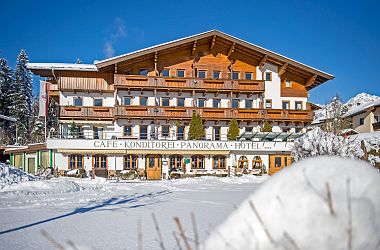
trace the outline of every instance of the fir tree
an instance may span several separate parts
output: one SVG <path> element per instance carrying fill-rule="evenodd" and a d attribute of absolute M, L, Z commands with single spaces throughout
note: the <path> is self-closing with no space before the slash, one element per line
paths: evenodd
<path fill-rule="evenodd" d="M 73 120 L 71 124 L 70 123 L 69 133 L 72 137 L 73 138 L 78 138 L 79 134 L 79 129 L 75 122 Z"/>
<path fill-rule="evenodd" d="M 15 90 L 14 82 L 13 73 L 12 69 L 7 65 L 7 61 L 0 57 L 0 114 L 7 116 L 12 116 L 11 112 L 12 100 L 11 96 L 14 94 Z M 5 121 L 1 121 L 0 126 L 2 131 L 1 132 L 0 144 L 10 144 L 14 142 L 15 132 L 15 128 L 13 122 Z"/>
<path fill-rule="evenodd" d="M 239 127 L 236 119 L 234 118 L 232 118 L 231 122 L 229 124 L 228 135 L 227 135 L 229 140 L 237 140 L 235 139 L 239 136 L 240 130 L 239 132 Z"/>
<path fill-rule="evenodd" d="M 265 121 L 264 125 L 262 129 L 262 132 L 272 132 L 272 127 L 269 123 L 268 121 Z"/>
<path fill-rule="evenodd" d="M 59 108 L 58 104 L 54 99 L 50 99 L 49 101 L 47 119 L 47 127 L 49 131 L 50 131 L 53 127 L 56 132 L 58 128 L 58 116 Z"/>
<path fill-rule="evenodd" d="M 201 139 L 205 136 L 205 132 L 203 127 L 202 120 L 199 114 L 197 114 L 194 112 L 192 116 L 192 118 L 190 124 L 188 136 L 190 140 L 197 140 Z"/>
<path fill-rule="evenodd" d="M 17 129 L 17 139 L 18 143 L 26 144 L 30 138 L 31 131 L 32 129 L 31 125 L 32 115 L 32 103 L 33 99 L 32 92 L 32 77 L 31 73 L 26 66 L 29 61 L 28 57 L 26 54 L 25 50 L 21 50 L 21 51 L 17 59 L 17 62 L 15 74 L 15 92 L 11 95 L 12 103 L 10 112 L 13 117 L 17 119 L 16 125 Z"/>
<path fill-rule="evenodd" d="M 45 132 L 44 119 L 41 117 L 39 117 L 39 103 L 38 99 L 35 99 L 33 105 L 33 114 L 31 124 L 32 128 L 31 137 L 31 142 L 37 143 L 39 142 L 43 142 L 45 138 Z"/>

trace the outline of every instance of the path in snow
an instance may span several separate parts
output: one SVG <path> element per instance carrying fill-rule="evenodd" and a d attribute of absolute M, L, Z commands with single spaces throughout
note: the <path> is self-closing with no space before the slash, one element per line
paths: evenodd
<path fill-rule="evenodd" d="M 159 249 L 159 245 L 151 214 L 155 213 L 164 238 L 164 242 L 167 249 L 176 249 L 173 231 L 178 231 L 172 217 L 178 216 L 182 223 L 189 238 L 193 239 L 193 232 L 190 215 L 193 211 L 198 225 L 198 231 L 201 241 L 205 240 L 212 229 L 220 223 L 250 194 L 254 191 L 266 177 L 250 177 L 237 178 L 197 178 L 168 181 L 136 182 L 116 183 L 116 181 L 88 180 L 82 180 L 70 178 L 61 178 L 48 181 L 26 182 L 0 190 L 0 243 L 2 249 L 50 249 L 54 246 L 40 233 L 42 229 L 58 242 L 66 247 L 69 247 L 68 240 L 74 242 L 75 246 L 84 249 L 137 249 L 137 224 L 141 221 L 143 236 L 143 249 Z"/>

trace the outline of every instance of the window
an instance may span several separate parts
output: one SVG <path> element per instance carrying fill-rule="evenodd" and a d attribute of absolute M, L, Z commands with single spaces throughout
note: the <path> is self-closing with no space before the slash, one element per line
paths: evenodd
<path fill-rule="evenodd" d="M 101 98 L 94 98 L 94 106 L 99 107 L 103 106 L 103 99 Z"/>
<path fill-rule="evenodd" d="M 220 134 L 221 128 L 219 127 L 214 127 L 214 140 L 218 140 L 216 141 L 220 140 L 221 136 L 220 138 Z"/>
<path fill-rule="evenodd" d="M 103 127 L 98 127 L 94 126 L 93 129 L 94 140 L 95 139 L 103 139 Z"/>
<path fill-rule="evenodd" d="M 266 101 L 265 99 L 265 108 L 272 108 L 272 100 L 271 99 L 267 99 Z"/>
<path fill-rule="evenodd" d="M 374 118 L 375 122 L 379 122 L 379 116 L 374 116 Z"/>
<path fill-rule="evenodd" d="M 83 101 L 82 97 L 74 97 L 74 106 L 78 106 L 79 107 L 83 106 Z"/>
<path fill-rule="evenodd" d="M 161 129 L 161 133 L 162 137 L 168 137 L 169 135 L 169 126 L 165 125 L 166 126 L 162 126 Z"/>
<path fill-rule="evenodd" d="M 300 133 L 302 130 L 302 128 L 300 127 L 296 127 L 295 130 L 296 133 Z"/>
<path fill-rule="evenodd" d="M 123 128 L 123 136 L 131 136 L 132 134 L 132 126 L 130 125 L 124 125 Z"/>
<path fill-rule="evenodd" d="M 140 99 L 140 105 L 143 106 L 147 106 L 147 102 L 148 98 L 146 97 L 141 96 Z"/>
<path fill-rule="evenodd" d="M 198 78 L 206 78 L 206 71 L 205 70 L 202 70 L 198 71 Z"/>
<path fill-rule="evenodd" d="M 270 72 L 266 72 L 265 75 L 265 80 L 268 81 L 272 81 L 272 73 Z"/>
<path fill-rule="evenodd" d="M 138 156 L 136 155 L 125 155 L 124 158 L 124 163 L 123 170 L 133 170 L 137 168 L 137 162 Z"/>
<path fill-rule="evenodd" d="M 291 88 L 292 86 L 292 81 L 288 80 L 286 80 L 285 83 L 286 88 Z"/>
<path fill-rule="evenodd" d="M 204 163 L 205 157 L 201 155 L 195 155 L 191 156 L 191 168 L 194 169 L 203 169 L 205 168 L 205 164 Z"/>
<path fill-rule="evenodd" d="M 177 72 L 177 77 L 185 77 L 185 70 L 181 69 L 178 69 Z"/>
<path fill-rule="evenodd" d="M 298 110 L 302 110 L 302 101 L 295 101 L 295 109 Z"/>
<path fill-rule="evenodd" d="M 140 125 L 140 139 L 147 139 L 147 126 L 145 125 Z"/>
<path fill-rule="evenodd" d="M 275 157 L 274 161 L 275 159 L 275 167 L 281 167 L 281 157 Z"/>
<path fill-rule="evenodd" d="M 213 169 L 225 169 L 226 167 L 226 158 L 225 156 L 215 155 L 217 156 L 213 156 L 213 165 L 212 163 Z"/>
<path fill-rule="evenodd" d="M 140 73 L 139 74 L 143 76 L 147 76 L 148 74 L 148 70 L 146 69 L 140 69 Z"/>
<path fill-rule="evenodd" d="M 245 75 L 245 79 L 248 80 L 252 80 L 252 74 L 253 76 L 252 72 L 246 72 Z"/>
<path fill-rule="evenodd" d="M 364 118 L 360 118 L 359 121 L 359 125 L 363 125 L 364 123 Z"/>
<path fill-rule="evenodd" d="M 93 158 L 93 168 L 101 168 L 106 169 L 107 167 L 107 156 L 105 155 L 94 155 Z"/>
<path fill-rule="evenodd" d="M 214 71 L 213 74 L 213 78 L 216 79 L 220 79 L 220 75 L 221 71 Z"/>
<path fill-rule="evenodd" d="M 232 102 L 232 108 L 239 108 L 239 99 L 233 99 Z"/>
<path fill-rule="evenodd" d="M 245 132 L 250 132 L 250 134 L 253 130 L 253 127 L 246 127 L 245 130 Z"/>
<path fill-rule="evenodd" d="M 163 69 L 161 72 L 161 76 L 165 77 L 169 77 L 169 73 L 170 73 L 169 69 Z"/>
<path fill-rule="evenodd" d="M 282 101 L 282 109 L 286 109 L 284 110 L 290 109 L 290 105 L 289 101 Z"/>
<path fill-rule="evenodd" d="M 220 106 L 221 100 L 219 99 L 213 99 L 213 107 L 215 108 L 219 108 Z"/>
<path fill-rule="evenodd" d="M 69 168 L 70 170 L 83 168 L 83 155 L 69 155 Z"/>
<path fill-rule="evenodd" d="M 232 74 L 232 80 L 238 80 L 239 78 L 239 72 L 237 71 L 233 71 Z"/>
<path fill-rule="evenodd" d="M 178 126 L 177 129 L 177 140 L 183 140 L 184 138 L 184 131 L 185 127 L 183 126 Z"/>
<path fill-rule="evenodd" d="M 162 97 L 161 100 L 161 106 L 163 106 L 168 107 L 170 104 L 170 98 L 164 97 Z"/>
<path fill-rule="evenodd" d="M 127 106 L 131 105 L 131 101 L 133 99 L 130 97 L 123 97 L 123 105 Z"/>
<path fill-rule="evenodd" d="M 253 105 L 253 100 L 245 100 L 245 108 L 248 109 L 252 109 Z"/>
<path fill-rule="evenodd" d="M 185 98 L 177 98 L 177 106 L 180 107 L 184 107 L 185 102 Z"/>
<path fill-rule="evenodd" d="M 205 107 L 205 99 L 198 99 L 198 107 Z"/>
<path fill-rule="evenodd" d="M 179 155 L 170 155 L 169 158 L 169 169 L 177 169 L 177 170 L 181 168 L 182 168 L 182 164 L 183 156 Z"/>

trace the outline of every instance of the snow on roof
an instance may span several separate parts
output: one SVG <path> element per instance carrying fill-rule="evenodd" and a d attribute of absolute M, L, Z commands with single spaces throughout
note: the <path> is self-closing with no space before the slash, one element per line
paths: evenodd
<path fill-rule="evenodd" d="M 378 101 L 368 102 L 370 103 L 364 103 L 355 107 L 351 108 L 343 117 L 350 117 L 363 112 L 368 108 L 378 106 L 380 106 L 380 100 L 376 100 Z"/>
<path fill-rule="evenodd" d="M 365 140 L 369 139 L 378 138 L 380 141 L 380 131 L 374 131 L 376 132 L 360 133 L 356 135 L 353 135 L 353 137 L 354 137 L 361 140 Z"/>
<path fill-rule="evenodd" d="M 30 70 L 68 70 L 87 71 L 94 71 L 94 72 L 98 71 L 97 67 L 93 64 L 82 64 L 64 63 L 28 63 L 26 67 Z"/>

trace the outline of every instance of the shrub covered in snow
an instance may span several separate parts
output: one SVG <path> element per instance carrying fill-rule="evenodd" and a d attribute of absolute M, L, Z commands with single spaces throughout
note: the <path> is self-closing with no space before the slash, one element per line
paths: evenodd
<path fill-rule="evenodd" d="M 2 163 L 0 163 L 0 189 L 13 184 L 28 181 L 32 181 L 37 180 L 37 177 L 36 177 L 25 172 L 19 169 L 9 165 Z"/>
<path fill-rule="evenodd" d="M 310 249 L 375 249 L 379 246 L 380 218 L 380 175 L 371 165 L 363 161 L 327 156 L 320 156 L 299 162 L 275 175 L 267 181 L 247 200 L 221 225 L 213 231 L 202 249 Z"/>
<path fill-rule="evenodd" d="M 347 138 L 333 134 L 334 133 L 324 132 L 321 128 L 317 127 L 305 134 L 301 137 L 296 139 L 293 146 L 292 150 L 292 154 L 295 160 L 296 161 L 307 158 L 320 155 L 335 155 L 348 158 L 359 158 L 363 157 L 364 153 L 361 147 L 360 141 L 355 138 Z"/>

